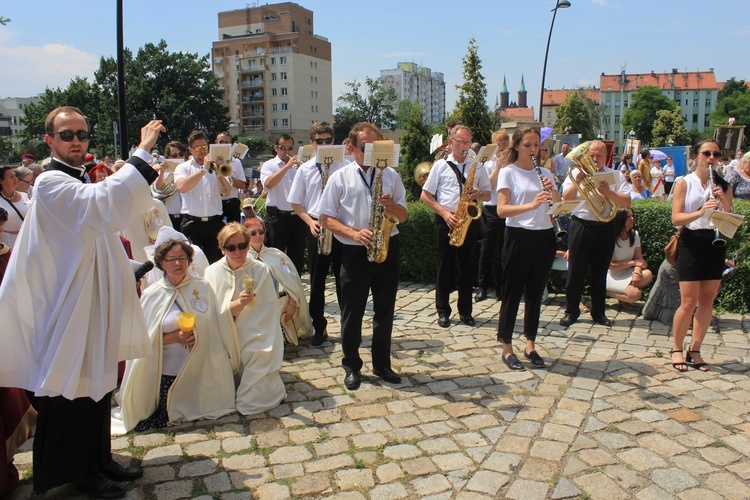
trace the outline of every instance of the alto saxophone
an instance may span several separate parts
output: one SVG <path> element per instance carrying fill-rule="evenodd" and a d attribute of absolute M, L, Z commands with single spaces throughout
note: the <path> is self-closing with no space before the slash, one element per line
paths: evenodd
<path fill-rule="evenodd" d="M 373 234 L 374 240 L 373 244 L 369 247 L 367 257 L 369 262 L 381 263 L 385 261 L 387 257 L 390 236 L 393 226 L 397 225 L 398 221 L 395 216 L 385 211 L 384 207 L 378 202 L 382 195 L 382 178 L 383 172 L 387 167 L 379 167 L 370 168 L 377 168 L 377 172 L 374 183 L 372 194 L 372 199 L 371 214 L 369 228 Z"/>
<path fill-rule="evenodd" d="M 317 241 L 317 250 L 319 255 L 329 255 L 332 248 L 332 243 L 333 233 L 325 228 L 321 226 L 319 230 L 319 233 Z M 321 197 L 327 183 L 329 176 L 330 162 L 324 163 L 325 167 L 321 169 Z"/>
<path fill-rule="evenodd" d="M 449 244 L 453 246 L 459 247 L 463 245 L 467 232 L 472 221 L 481 217 L 481 211 L 478 204 L 469 200 L 469 192 L 473 187 L 475 174 L 478 162 L 472 152 L 467 152 L 466 156 L 475 159 L 466 178 L 461 194 L 456 212 L 454 214 L 455 218 L 458 219 L 458 225 L 449 231 Z"/>

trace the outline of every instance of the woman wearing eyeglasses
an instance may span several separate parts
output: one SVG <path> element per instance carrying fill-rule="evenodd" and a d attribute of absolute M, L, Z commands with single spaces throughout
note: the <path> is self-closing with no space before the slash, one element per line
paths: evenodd
<path fill-rule="evenodd" d="M 733 197 L 732 190 L 725 180 L 713 172 L 713 200 L 709 191 L 709 167 L 715 166 L 721 157 L 719 144 L 714 139 L 703 139 L 692 148 L 696 163 L 695 171 L 676 181 L 673 188 L 672 223 L 683 228 L 679 240 L 677 263 L 681 303 L 675 314 L 673 326 L 674 342 L 671 357 L 673 367 L 682 373 L 688 369 L 687 363 L 694 363 L 694 367 L 702 371 L 710 370 L 699 352 L 711 320 L 713 303 L 719 288 L 725 263 L 726 248 L 713 245 L 714 231 L 706 214 L 707 210 L 733 211 Z M 683 358 L 683 343 L 692 318 L 692 342 L 688 348 L 687 353 Z"/>
<path fill-rule="evenodd" d="M 8 211 L 8 219 L 5 224 L 3 233 L 0 236 L 0 240 L 10 248 L 14 246 L 18 234 L 29 209 L 29 199 L 27 194 L 17 190 L 19 182 L 13 168 L 4 165 L 0 170 L 0 205 Z"/>
<path fill-rule="evenodd" d="M 236 348 L 239 360 L 236 394 L 236 408 L 242 415 L 251 415 L 274 409 L 286 396 L 285 387 L 280 375 L 284 351 L 282 334 L 278 316 L 279 299 L 270 270 L 264 263 L 248 258 L 250 236 L 248 230 L 235 221 L 225 226 L 217 235 L 223 258 L 206 269 L 206 279 L 215 292 L 221 314 L 234 324 Z"/>
<path fill-rule="evenodd" d="M 282 299 L 280 306 L 279 314 L 282 318 L 282 326 L 288 339 L 295 344 L 297 339 L 301 339 L 311 336 L 313 330 L 306 297 L 301 279 L 289 257 L 279 249 L 264 246 L 266 232 L 264 223 L 257 219 L 249 219 L 244 223 L 248 231 L 251 257 L 268 265 L 274 278 L 278 281 L 278 294 Z"/>
<path fill-rule="evenodd" d="M 239 364 L 229 320 L 223 315 L 211 287 L 204 279 L 191 275 L 188 270 L 194 254 L 191 246 L 183 240 L 170 240 L 156 247 L 154 258 L 155 266 L 164 272 L 164 277 L 144 291 L 140 301 L 146 321 L 153 351 L 151 356 L 128 361 L 121 389 L 116 398 L 121 406 L 120 416 L 125 429 L 117 429 L 113 421 L 113 430 L 128 431 L 134 428 L 138 431 L 165 427 L 169 422 L 173 424 L 205 418 L 213 419 L 235 412 L 235 391 L 233 373 Z M 180 313 L 194 313 L 194 326 L 188 330 L 184 324 L 180 326 Z"/>

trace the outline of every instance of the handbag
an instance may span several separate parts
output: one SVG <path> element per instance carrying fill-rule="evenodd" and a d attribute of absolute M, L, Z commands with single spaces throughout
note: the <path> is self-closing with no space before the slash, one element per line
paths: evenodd
<path fill-rule="evenodd" d="M 672 236 L 667 244 L 664 249 L 665 254 L 665 258 L 670 265 L 675 266 L 677 257 L 679 240 L 682 231 L 681 227 L 677 232 L 677 233 Z"/>

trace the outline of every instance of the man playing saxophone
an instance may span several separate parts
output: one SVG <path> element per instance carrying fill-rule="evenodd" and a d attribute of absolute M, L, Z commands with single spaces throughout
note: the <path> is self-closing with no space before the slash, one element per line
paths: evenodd
<path fill-rule="evenodd" d="M 373 298 L 373 317 L 372 354 L 373 374 L 390 383 L 400 383 L 401 378 L 391 367 L 390 350 L 393 320 L 400 268 L 398 229 L 392 227 L 389 235 L 379 235 L 390 237 L 388 254 L 382 263 L 369 262 L 368 250 L 379 236 L 369 229 L 371 217 L 378 211 L 378 204 L 402 224 L 407 218 L 405 190 L 397 172 L 391 167 L 383 168 L 380 174 L 375 166 L 364 165 L 365 145 L 380 140 L 380 130 L 372 123 L 357 123 L 348 135 L 351 141 L 349 153 L 354 155 L 354 161 L 332 174 L 325 187 L 320 204 L 321 226 L 332 232 L 337 240 L 342 243 L 340 274 L 341 298 L 341 329 L 343 357 L 342 364 L 346 373 L 344 383 L 347 389 L 356 390 L 361 384 L 361 370 L 363 363 L 359 354 L 362 332 L 362 322 L 370 290 Z M 381 175 L 382 183 L 375 183 L 377 175 Z M 378 184 L 382 186 L 382 192 L 375 192 Z"/>
<path fill-rule="evenodd" d="M 449 298 L 452 289 L 454 267 L 458 263 L 458 310 L 461 321 L 470 326 L 476 324 L 472 315 L 472 288 L 474 253 L 479 238 L 480 222 L 468 219 L 467 204 L 474 204 L 479 200 L 490 201 L 490 182 L 485 169 L 477 166 L 467 155 L 472 142 L 472 134 L 469 128 L 463 125 L 458 125 L 452 129 L 450 139 L 451 153 L 447 158 L 436 161 L 431 170 L 422 191 L 421 199 L 435 214 L 437 245 L 437 268 L 436 307 L 438 314 L 438 326 L 445 328 L 450 326 L 451 308 Z M 451 245 L 451 232 L 461 230 L 465 231 L 465 239 L 459 247 Z M 473 176 L 474 181 L 470 186 L 464 186 L 465 181 Z M 461 220 L 456 216 L 464 213 Z M 463 223 L 469 226 L 462 228 Z"/>
<path fill-rule="evenodd" d="M 579 305 L 588 268 L 591 267 L 591 315 L 594 322 L 606 326 L 612 326 L 612 322 L 605 316 L 606 283 L 608 269 L 614 250 L 615 223 L 612 217 L 608 222 L 602 222 L 614 206 L 629 207 L 631 202 L 626 181 L 621 177 L 619 183 L 611 186 L 604 182 L 598 184 L 593 194 L 596 202 L 582 204 L 572 212 L 568 236 L 569 258 L 566 292 L 566 309 L 564 317 L 560 321 L 560 325 L 567 327 L 576 322 L 580 313 Z M 586 175 L 579 166 L 572 164 L 568 176 L 562 186 L 564 200 L 583 199 L 571 179 L 573 175 L 578 183 L 584 183 Z M 597 140 L 590 143 L 588 154 L 599 172 L 608 172 L 613 170 L 606 167 L 607 155 L 606 143 Z M 601 205 L 601 209 L 595 212 L 593 208 Z"/>
<path fill-rule="evenodd" d="M 332 126 L 326 122 L 314 122 L 310 130 L 310 140 L 316 151 L 316 155 L 299 167 L 287 199 L 295 212 L 309 227 L 307 238 L 308 267 L 310 274 L 310 287 L 309 308 L 315 334 L 311 342 L 313 346 L 321 346 L 327 337 L 327 321 L 324 314 L 326 280 L 329 268 L 333 267 L 337 297 L 340 306 L 341 300 L 339 272 L 340 265 L 341 243 L 334 238 L 329 240 L 330 248 L 328 253 L 319 252 L 319 247 L 326 231 L 321 231 L 319 220 L 319 205 L 323 189 L 331 175 L 347 164 L 344 162 L 332 163 L 324 158 L 319 158 L 317 154 L 318 145 L 333 145 L 334 132 Z"/>

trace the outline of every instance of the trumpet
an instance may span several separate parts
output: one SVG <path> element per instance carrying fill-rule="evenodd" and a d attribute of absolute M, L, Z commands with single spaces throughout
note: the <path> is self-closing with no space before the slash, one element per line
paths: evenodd
<path fill-rule="evenodd" d="M 563 226 L 561 221 L 559 215 L 552 215 L 555 231 L 555 236 L 558 238 L 562 238 L 567 234 L 567 230 Z M 532 154 L 531 159 L 540 182 L 542 189 L 549 192 L 544 183 L 545 178 L 537 161 L 536 157 Z M 548 205 L 550 209 L 554 204 L 551 200 Z"/>
<path fill-rule="evenodd" d="M 715 186 L 713 165 L 709 163 L 708 168 L 708 172 L 709 174 L 707 182 L 707 186 L 709 191 L 709 199 L 713 201 L 717 199 L 714 192 Z M 726 241 L 717 227 L 710 221 L 710 225 L 714 228 L 714 238 L 711 244 L 716 247 L 722 247 L 726 246 Z"/>
<path fill-rule="evenodd" d="M 233 173 L 233 170 L 230 164 L 225 163 L 218 166 L 218 172 L 220 176 L 225 177 L 231 177 Z"/>

